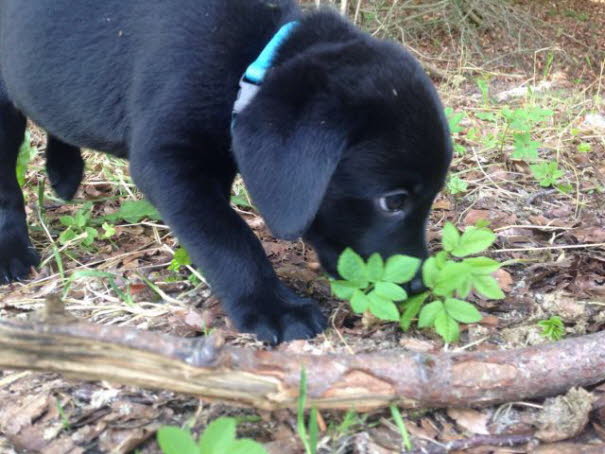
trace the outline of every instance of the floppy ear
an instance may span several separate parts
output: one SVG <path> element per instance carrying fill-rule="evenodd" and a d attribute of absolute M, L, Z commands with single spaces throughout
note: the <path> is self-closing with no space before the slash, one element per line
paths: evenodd
<path fill-rule="evenodd" d="M 321 204 L 333 174 L 340 160 L 345 143 L 344 125 L 338 121 L 337 97 L 322 96 L 315 90 L 317 79 L 310 79 L 304 71 L 300 72 L 288 71 L 289 77 L 283 74 L 267 81 L 251 104 L 238 116 L 233 129 L 233 151 L 240 172 L 255 204 L 273 234 L 279 238 L 294 239 L 301 236 L 313 220 Z"/>

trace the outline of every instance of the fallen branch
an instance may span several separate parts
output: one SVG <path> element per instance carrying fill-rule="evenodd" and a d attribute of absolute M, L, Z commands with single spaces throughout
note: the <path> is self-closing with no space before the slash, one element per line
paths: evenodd
<path fill-rule="evenodd" d="M 320 356 L 272 351 L 259 351 L 227 346 L 215 338 L 181 338 L 125 327 L 96 325 L 65 316 L 61 301 L 53 300 L 47 304 L 45 315 L 26 322 L 0 320 L 0 369 L 23 369 L 58 372 L 78 379 L 105 380 L 117 383 L 175 391 L 205 398 L 266 409 L 295 408 L 301 367 L 307 370 L 309 403 L 320 408 L 370 410 L 396 403 L 404 407 L 465 407 L 547 396 L 561 393 L 574 386 L 587 386 L 605 380 L 605 332 L 520 350 L 431 354 L 415 353 L 333 354 Z"/>

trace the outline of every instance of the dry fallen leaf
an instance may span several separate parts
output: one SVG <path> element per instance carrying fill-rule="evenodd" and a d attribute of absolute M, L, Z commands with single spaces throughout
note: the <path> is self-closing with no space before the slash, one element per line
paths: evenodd
<path fill-rule="evenodd" d="M 459 409 L 451 408 L 447 410 L 448 416 L 454 420 L 458 425 L 466 431 L 472 434 L 486 435 L 490 433 L 487 428 L 487 424 L 489 420 L 489 416 L 486 412 L 482 412 L 471 409 Z"/>

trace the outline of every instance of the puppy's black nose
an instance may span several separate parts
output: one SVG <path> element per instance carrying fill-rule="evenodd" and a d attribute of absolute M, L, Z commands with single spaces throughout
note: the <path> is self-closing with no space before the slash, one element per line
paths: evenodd
<path fill-rule="evenodd" d="M 427 290 L 427 287 L 425 286 L 421 276 L 416 276 L 409 284 L 409 293 L 414 294 L 418 294 L 423 292 Z"/>

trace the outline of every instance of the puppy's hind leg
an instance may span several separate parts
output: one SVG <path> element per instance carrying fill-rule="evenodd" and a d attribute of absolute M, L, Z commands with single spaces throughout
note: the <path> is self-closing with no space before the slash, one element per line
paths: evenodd
<path fill-rule="evenodd" d="M 65 143 L 53 136 L 49 134 L 46 151 L 46 169 L 52 187 L 56 194 L 63 200 L 71 200 L 74 196 L 80 184 L 83 177 L 84 167 L 84 162 L 79 148 Z"/>
<path fill-rule="evenodd" d="M 2 81 L 0 81 L 0 284 L 7 283 L 27 277 L 31 267 L 39 264 L 39 259 L 30 242 L 27 229 L 23 195 L 16 176 L 16 165 L 19 149 L 23 139 L 26 125 L 26 118 L 16 109 L 8 98 Z"/>

